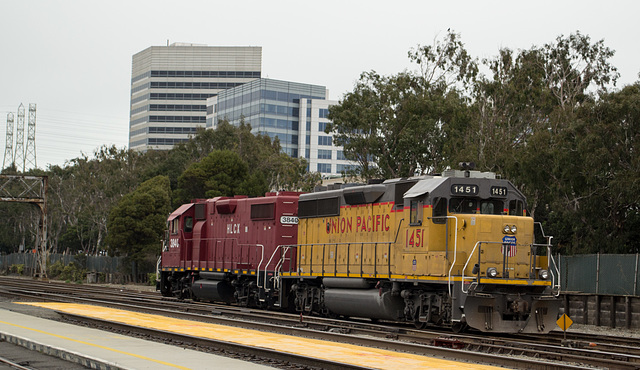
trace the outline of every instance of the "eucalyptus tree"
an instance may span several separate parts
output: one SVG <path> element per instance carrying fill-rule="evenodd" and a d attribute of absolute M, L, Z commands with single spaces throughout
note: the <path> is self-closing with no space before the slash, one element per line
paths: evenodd
<path fill-rule="evenodd" d="M 403 72 L 390 76 L 382 76 L 373 71 L 363 73 L 351 93 L 346 94 L 339 104 L 331 107 L 329 117 L 332 121 L 325 131 L 333 133 L 337 144 L 343 146 L 346 158 L 359 162 L 357 174 L 366 179 L 377 177 L 400 177 L 433 172 L 443 169 L 447 164 L 445 153 L 449 150 L 456 150 L 447 145 L 448 138 L 459 136 L 468 124 L 467 104 L 466 95 L 473 83 L 477 70 L 477 61 L 468 54 L 458 34 L 450 32 L 441 40 L 436 40 L 433 45 L 416 47 L 409 52 L 409 59 L 419 66 L 420 72 Z"/>
<path fill-rule="evenodd" d="M 640 253 L 640 183 L 637 178 L 640 171 L 640 155 L 637 149 L 640 145 L 640 81 L 616 91 L 601 93 L 599 98 L 586 101 L 576 110 L 577 119 L 560 133 L 559 137 L 564 143 L 562 150 L 556 152 L 558 164 L 557 175 L 563 186 L 559 187 L 558 196 L 553 206 L 554 214 L 554 224 L 565 233 L 559 240 L 565 253 Z"/>

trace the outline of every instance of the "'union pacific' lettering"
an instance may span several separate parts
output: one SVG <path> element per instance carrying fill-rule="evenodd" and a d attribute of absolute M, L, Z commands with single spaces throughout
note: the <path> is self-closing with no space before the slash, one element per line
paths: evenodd
<path fill-rule="evenodd" d="M 389 231 L 390 227 L 390 215 L 386 214 L 384 215 L 362 216 L 355 217 L 355 224 L 353 221 L 353 217 L 340 217 L 333 219 L 327 219 L 327 225 L 326 230 L 328 234 L 359 232 L 370 232 Z"/>

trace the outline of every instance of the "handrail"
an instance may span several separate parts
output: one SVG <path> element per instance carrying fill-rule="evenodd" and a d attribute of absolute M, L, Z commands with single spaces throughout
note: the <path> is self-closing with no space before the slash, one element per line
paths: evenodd
<path fill-rule="evenodd" d="M 465 271 L 468 266 L 470 261 L 476 250 L 482 244 L 497 244 L 502 245 L 506 244 L 504 242 L 494 241 L 477 241 L 465 264 L 462 271 L 462 279 L 463 285 L 462 289 L 463 293 L 467 294 L 469 290 L 465 291 L 464 289 Z M 506 269 L 507 264 L 503 261 L 503 270 Z M 524 244 L 520 245 L 523 246 L 527 246 Z M 472 279 L 471 277 L 468 278 Z"/>
<path fill-rule="evenodd" d="M 337 272 L 337 268 L 338 246 L 347 246 L 347 278 L 351 274 L 350 269 L 352 265 L 349 258 L 351 250 L 351 245 L 356 247 L 360 244 L 360 255 L 358 264 L 360 270 L 359 274 L 362 275 L 364 267 L 364 246 L 373 247 L 374 253 L 374 258 L 373 267 L 377 274 L 377 249 L 378 245 L 387 245 L 388 260 L 391 261 L 391 245 L 395 244 L 395 242 L 389 241 L 383 242 L 351 242 L 329 243 L 319 243 L 299 244 L 295 245 L 296 248 L 303 247 L 311 247 L 312 249 L 310 254 L 313 254 L 313 247 L 323 246 L 323 255 L 326 254 L 327 247 L 335 246 L 334 269 L 334 273 Z M 298 261 L 297 266 L 297 273 L 300 273 L 301 265 L 300 261 L 301 253 L 297 253 L 297 257 Z M 309 260 L 310 274 L 313 272 L 313 260 L 310 256 Z M 324 273 L 324 264 L 325 260 L 323 259 L 321 266 Z M 391 270 L 389 266 L 389 277 L 391 274 Z"/>
<path fill-rule="evenodd" d="M 274 250 L 269 260 L 265 266 L 264 271 L 265 277 L 265 281 L 262 287 L 260 287 L 259 282 L 258 280 L 258 287 L 267 290 L 266 287 L 266 283 L 267 269 L 276 254 L 277 251 L 282 247 L 287 247 L 289 246 L 278 245 Z M 279 262 L 277 263 L 275 271 L 277 271 L 277 266 L 281 263 Z M 287 254 L 283 254 L 283 259 L 284 257 Z"/>
<path fill-rule="evenodd" d="M 264 259 L 264 245 L 260 244 L 256 244 L 256 246 L 260 246 L 261 248 L 261 258 L 257 268 L 257 277 L 256 275 L 257 282 L 257 286 L 260 287 L 259 285 L 260 283 L 260 268 Z M 266 280 L 266 269 L 267 267 L 265 265 L 265 282 Z"/>
<path fill-rule="evenodd" d="M 561 275 L 557 264 L 551 253 L 551 245 L 552 247 L 551 241 L 553 238 L 553 236 L 549 236 L 545 234 L 543 227 L 541 222 L 534 222 L 534 224 L 537 224 L 540 228 L 543 238 L 545 238 L 547 242 L 546 246 L 547 248 L 547 268 L 552 277 L 552 289 L 557 290 L 554 294 L 556 297 L 560 295 L 561 283 Z M 553 266 L 555 270 L 555 274 L 552 269 L 550 264 L 551 260 L 553 262 Z M 557 286 L 555 282 L 556 273 L 558 277 L 558 281 Z"/>
<path fill-rule="evenodd" d="M 457 260 L 457 244 L 458 220 L 457 216 L 437 216 L 435 217 L 427 217 L 427 219 L 455 219 L 455 223 L 454 246 L 454 259 L 449 270 L 448 277 L 448 289 L 449 295 L 451 298 L 451 279 L 452 271 L 454 267 Z M 449 239 L 448 231 L 446 231 L 445 239 L 445 243 L 448 243 L 448 237 Z M 448 257 L 445 258 L 448 260 Z"/>
<path fill-rule="evenodd" d="M 261 247 L 261 259 L 257 269 L 258 271 L 264 259 L 264 246 L 261 244 L 242 244 L 238 243 L 238 238 L 201 238 L 198 240 L 207 242 L 218 241 L 236 241 L 236 247 L 252 247 L 256 248 Z M 215 262 L 219 262 L 223 264 L 223 267 L 226 262 L 233 263 L 233 255 L 230 261 L 220 260 L 222 261 L 213 261 Z M 194 238 L 182 238 L 185 242 L 189 241 L 193 243 Z M 217 245 L 207 243 L 207 247 L 212 247 L 217 250 Z M 223 257 L 226 250 L 226 244 L 223 248 Z M 193 261 L 193 255 L 192 258 Z"/>
<path fill-rule="evenodd" d="M 496 244 L 503 245 L 506 243 L 495 241 L 478 241 L 475 245 L 468 258 L 463 268 L 462 273 L 462 280 L 463 284 L 462 289 L 463 293 L 467 294 L 473 285 L 473 282 L 465 292 L 464 287 L 464 283 L 465 279 L 474 279 L 471 277 L 465 277 L 465 271 L 469 265 L 470 262 L 477 249 L 483 244 Z M 530 244 L 529 247 L 545 247 L 548 245 L 540 244 Z M 533 268 L 535 263 L 530 260 L 529 270 Z M 518 244 L 521 246 L 526 246 L 526 244 Z M 476 284 L 480 281 L 476 280 Z M 552 287 L 554 283 L 552 279 Z"/>
<path fill-rule="evenodd" d="M 449 270 L 448 279 L 448 286 L 449 296 L 452 297 L 451 290 L 451 279 L 452 271 L 455 265 L 457 258 L 457 242 L 458 222 L 458 218 L 455 216 L 446 216 L 447 219 L 453 218 L 456 222 L 455 223 L 454 246 L 454 259 Z M 446 237 L 448 240 L 448 235 Z"/>
<path fill-rule="evenodd" d="M 471 284 L 467 291 L 464 290 L 465 272 L 465 271 L 468 266 L 469 262 L 474 254 L 479 245 L 480 245 L 484 242 L 480 241 L 479 241 L 475 243 L 474 247 L 467 260 L 463 268 L 462 273 L 462 291 L 464 294 L 468 294 L 468 293 L 471 288 Z M 476 278 L 476 284 L 478 283 Z M 474 279 L 472 278 L 470 277 L 470 279 Z"/>
<path fill-rule="evenodd" d="M 281 273 L 281 269 L 287 257 L 286 257 L 289 250 L 290 249 L 296 246 L 290 245 L 278 245 L 274 251 L 273 256 L 279 248 L 283 248 L 282 256 L 279 261 L 274 268 L 275 274 L 274 279 L 275 277 L 275 286 L 278 290 L 279 288 L 279 280 Z"/>
<path fill-rule="evenodd" d="M 158 281 L 161 279 L 159 278 L 160 272 L 159 273 L 161 262 L 162 256 L 160 255 L 157 261 L 156 268 L 156 281 Z"/>
<path fill-rule="evenodd" d="M 370 245 L 379 244 L 389 244 L 389 243 L 393 244 L 395 242 L 391 241 L 388 241 L 384 242 L 352 242 L 332 243 L 319 243 L 299 244 L 294 245 L 297 247 L 309 246 L 328 245 L 340 245 L 359 244 L 363 244 L 367 245 L 372 244 Z"/>

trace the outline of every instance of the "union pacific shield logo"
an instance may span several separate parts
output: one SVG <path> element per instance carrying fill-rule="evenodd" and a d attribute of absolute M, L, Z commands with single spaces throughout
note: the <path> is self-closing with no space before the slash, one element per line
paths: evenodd
<path fill-rule="evenodd" d="M 503 243 L 501 249 L 502 254 L 509 257 L 514 257 L 516 254 L 517 250 L 516 246 L 516 242 L 517 240 L 515 236 L 504 236 L 502 240 Z"/>

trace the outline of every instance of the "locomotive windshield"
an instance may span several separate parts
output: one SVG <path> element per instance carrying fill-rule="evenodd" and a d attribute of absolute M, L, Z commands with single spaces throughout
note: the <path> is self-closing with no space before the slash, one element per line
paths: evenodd
<path fill-rule="evenodd" d="M 460 198 L 455 197 L 450 199 L 449 206 L 449 212 L 461 214 L 488 214 L 499 215 L 503 214 L 504 204 L 502 200 L 488 199 Z"/>

